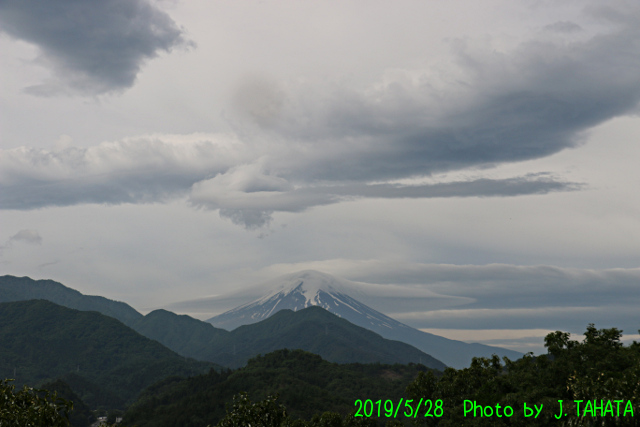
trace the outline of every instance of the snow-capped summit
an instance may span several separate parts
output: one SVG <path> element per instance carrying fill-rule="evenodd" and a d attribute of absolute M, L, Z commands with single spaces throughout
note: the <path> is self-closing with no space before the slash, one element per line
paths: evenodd
<path fill-rule="evenodd" d="M 231 330 L 241 325 L 254 323 L 265 319 L 281 309 L 299 310 L 312 306 L 319 306 L 338 316 L 358 325 L 364 322 L 370 330 L 372 326 L 390 328 L 406 326 L 365 305 L 354 299 L 350 295 L 356 295 L 362 292 L 355 283 L 313 270 L 306 270 L 279 277 L 262 285 L 266 289 L 270 289 L 263 297 L 223 313 L 208 320 L 213 326 Z"/>
<path fill-rule="evenodd" d="M 239 326 L 255 323 L 263 320 L 283 309 L 298 311 L 311 306 L 319 306 L 340 317 L 356 325 L 373 331 L 385 338 L 404 342 L 410 344 L 452 367 L 459 368 L 468 367 L 473 357 L 489 357 L 494 354 L 515 359 L 521 357 L 520 353 L 507 349 L 457 341 L 420 331 L 395 320 L 354 299 L 367 300 L 369 290 L 380 293 L 379 285 L 366 284 L 337 278 L 327 274 L 311 270 L 306 270 L 279 277 L 263 284 L 259 288 L 264 290 L 263 296 L 207 320 L 215 326 L 229 330 L 233 330 Z M 402 303 L 411 303 L 409 296 L 416 296 L 412 299 L 425 310 L 428 300 L 441 298 L 440 295 L 388 287 L 391 291 L 405 292 Z"/>
<path fill-rule="evenodd" d="M 319 292 L 330 293 L 344 293 L 350 287 L 347 281 L 313 270 L 302 271 L 283 276 L 269 282 L 265 283 L 265 287 L 270 287 L 269 285 L 273 283 L 272 292 L 261 299 L 267 299 L 272 296 L 277 294 L 286 295 L 293 293 L 299 293 L 305 297 L 305 307 L 312 305 L 321 305 L 318 299 Z"/>

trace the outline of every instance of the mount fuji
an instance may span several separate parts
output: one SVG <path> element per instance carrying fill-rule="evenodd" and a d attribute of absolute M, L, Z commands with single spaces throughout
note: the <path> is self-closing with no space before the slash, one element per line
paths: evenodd
<path fill-rule="evenodd" d="M 282 276 L 260 286 L 267 291 L 262 297 L 206 320 L 216 327 L 231 330 L 240 326 L 259 322 L 284 309 L 296 311 L 312 306 L 318 306 L 356 325 L 370 330 L 385 338 L 405 342 L 442 361 L 449 366 L 456 368 L 468 367 L 473 357 L 489 357 L 494 354 L 508 357 L 513 360 L 522 356 L 520 352 L 475 343 L 471 344 L 446 338 L 420 331 L 391 318 L 356 300 L 352 295 L 366 297 L 366 290 L 354 282 L 337 278 L 327 274 L 311 270 L 307 270 Z"/>

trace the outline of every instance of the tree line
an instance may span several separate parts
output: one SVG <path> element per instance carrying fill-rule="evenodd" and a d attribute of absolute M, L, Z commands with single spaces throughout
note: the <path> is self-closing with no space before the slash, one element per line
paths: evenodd
<path fill-rule="evenodd" d="M 145 416 L 151 424 L 158 414 L 183 416 L 177 425 L 191 426 L 332 427 L 413 425 L 440 426 L 640 426 L 640 344 L 636 342 L 626 346 L 621 343 L 622 331 L 615 328 L 597 329 L 590 323 L 582 341 L 571 340 L 569 333 L 557 331 L 545 337 L 546 355 L 527 354 L 520 359 L 475 358 L 469 367 L 459 370 L 448 368 L 443 372 L 408 366 L 391 369 L 389 365 L 354 365 L 352 370 L 322 360 L 318 356 L 303 352 L 283 350 L 252 359 L 247 367 L 236 371 L 213 372 L 188 379 L 170 378 L 148 389 L 125 415 L 125 424 L 143 426 Z M 9 381 L 0 382 L 0 425 L 68 426 L 71 404 L 58 396 L 27 388 L 16 392 Z M 233 402 L 217 418 L 205 416 L 214 396 L 221 399 L 223 393 L 235 394 Z M 383 388 L 385 376 L 405 384 L 400 392 L 396 382 L 385 396 L 373 394 L 373 388 Z M 295 398 L 310 384 L 316 387 L 308 400 Z M 294 372 L 298 372 L 296 393 L 290 394 L 288 386 Z M 21 417 L 30 422 L 10 424 Z M 170 404 L 178 395 L 183 395 L 185 399 Z M 332 402 L 336 410 L 323 412 Z M 356 404 L 357 398 L 361 400 L 359 412 Z M 253 402 L 245 390 L 251 390 Z M 221 388 L 210 387 L 216 382 Z M 364 378 L 373 378 L 368 384 Z"/>

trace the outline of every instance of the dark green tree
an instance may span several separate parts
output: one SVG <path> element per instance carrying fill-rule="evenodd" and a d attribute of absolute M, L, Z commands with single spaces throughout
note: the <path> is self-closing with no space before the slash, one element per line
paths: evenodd
<path fill-rule="evenodd" d="M 263 400 L 255 403 L 251 402 L 247 393 L 244 392 L 234 396 L 232 406 L 228 407 L 226 416 L 218 423 L 217 427 L 338 427 L 375 427 L 379 424 L 374 420 L 366 418 L 354 418 L 352 414 L 343 417 L 339 414 L 334 412 L 327 412 L 315 414 L 310 421 L 299 419 L 293 420 L 289 416 L 284 405 L 278 403 L 278 397 L 270 396 Z M 389 423 L 390 427 L 397 424 Z"/>
<path fill-rule="evenodd" d="M 0 426 L 23 427 L 64 427 L 69 426 L 69 415 L 73 407 L 72 403 L 57 396 L 57 393 L 50 393 L 45 390 L 38 390 L 25 386 L 20 390 L 16 392 L 15 387 L 10 380 L 0 380 Z"/>
<path fill-rule="evenodd" d="M 498 357 L 474 359 L 469 368 L 457 370 L 448 368 L 439 378 L 431 373 L 421 373 L 407 388 L 408 399 L 440 401 L 442 405 L 442 416 L 419 418 L 418 422 L 423 425 L 454 426 L 462 425 L 469 426 L 516 426 L 520 425 L 535 426 L 639 426 L 637 414 L 600 411 L 593 409 L 602 402 L 623 401 L 623 412 L 629 402 L 637 410 L 637 403 L 640 396 L 640 344 L 635 342 L 629 346 L 624 346 L 621 342 L 622 331 L 615 328 L 598 329 L 592 324 L 588 324 L 582 343 L 570 339 L 569 333 L 557 331 L 546 336 L 545 343 L 549 354 L 534 357 L 531 353 L 513 362 L 505 357 L 502 362 Z M 526 415 L 524 408 L 526 402 L 529 409 L 534 405 L 544 409 L 535 417 Z M 512 416 L 504 416 L 504 409 L 507 405 L 514 410 Z M 482 409 L 464 412 L 471 407 Z M 503 410 L 500 418 L 498 404 Z"/>
<path fill-rule="evenodd" d="M 287 418 L 286 408 L 277 402 L 277 397 L 270 396 L 260 402 L 255 403 L 251 402 L 247 393 L 240 393 L 234 397 L 232 407 L 227 409 L 227 415 L 216 425 L 219 427 L 244 427 L 248 426 L 257 427 L 281 427 L 283 423 Z"/>

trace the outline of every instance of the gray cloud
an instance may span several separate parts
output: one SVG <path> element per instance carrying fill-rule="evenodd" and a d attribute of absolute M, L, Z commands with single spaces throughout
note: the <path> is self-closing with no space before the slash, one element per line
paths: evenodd
<path fill-rule="evenodd" d="M 224 136 L 157 136 L 56 151 L 23 148 L 0 151 L 0 206 L 5 209 L 28 209 L 84 203 L 145 203 L 185 196 L 194 207 L 218 210 L 221 216 L 250 229 L 269 226 L 274 211 L 299 212 L 309 208 L 359 198 L 486 197 L 527 195 L 581 189 L 580 185 L 540 174 L 504 179 L 485 179 L 417 185 L 391 184 L 392 180 L 427 177 L 443 172 L 487 168 L 500 164 L 541 158 L 580 144 L 589 129 L 612 118 L 636 112 L 640 99 L 640 27 L 640 9 L 619 6 L 589 9 L 589 13 L 606 23 L 608 31 L 573 42 L 557 31 L 573 28 L 569 23 L 550 24 L 556 29 L 505 52 L 459 40 L 451 43 L 454 63 L 449 69 L 391 69 L 374 84 L 357 88 L 343 84 L 278 82 L 254 79 L 241 86 L 232 102 L 236 112 L 229 119 L 236 133 Z M 134 42 L 131 54 L 123 60 L 130 79 L 106 69 L 109 85 L 130 84 L 141 60 L 183 39 L 171 20 L 145 3 L 134 3 L 142 23 L 159 22 L 159 32 L 140 50 Z M 5 2 L 2 7 L 10 13 L 4 15 L 26 19 L 18 2 Z M 11 27 L 5 31 L 35 31 L 32 25 L 23 30 Z M 70 52 L 84 52 L 70 41 Z M 117 39 L 103 49 L 126 43 Z M 126 7 L 117 1 L 114 14 Z M 40 6 L 36 14 L 51 6 Z"/>
<path fill-rule="evenodd" d="M 347 88 L 324 89 L 329 95 L 322 96 L 310 88 L 299 89 L 301 100 L 290 95 L 289 117 L 282 120 L 278 129 L 281 134 L 306 145 L 307 150 L 334 151 L 334 156 L 318 157 L 291 175 L 299 178 L 325 180 L 355 180 L 388 179 L 545 157 L 579 144 L 586 130 L 614 117 L 634 112 L 640 100 L 640 52 L 638 26 L 629 25 L 587 40 L 568 43 L 563 41 L 531 40 L 511 52 L 502 53 L 474 47 L 471 42 L 459 41 L 452 44 L 459 70 L 450 81 L 427 70 L 407 70 L 391 75 L 377 85 L 360 91 Z"/>
<path fill-rule="evenodd" d="M 389 313 L 390 316 L 415 327 L 424 328 L 479 329 L 520 329 L 537 328 L 555 330 L 564 330 L 573 333 L 581 333 L 590 322 L 596 324 L 599 328 L 610 327 L 616 327 L 622 330 L 627 334 L 636 334 L 640 328 L 638 322 L 633 320 L 634 314 L 638 311 L 628 304 L 604 305 L 592 305 L 577 307 L 546 307 L 531 309 L 515 309 L 441 310 L 416 313 Z"/>
<path fill-rule="evenodd" d="M 444 295 L 469 298 L 471 302 L 457 307 L 444 310 L 422 311 L 400 310 L 393 306 L 394 313 L 389 315 L 418 328 L 487 329 L 564 329 L 580 332 L 590 322 L 599 324 L 603 327 L 617 327 L 634 334 L 640 327 L 635 313 L 640 302 L 640 269 L 612 269 L 598 270 L 563 268 L 554 266 L 520 266 L 500 264 L 479 265 L 459 265 L 392 263 L 370 261 L 342 267 L 342 273 L 351 280 L 409 286 L 427 290 Z"/>
<path fill-rule="evenodd" d="M 0 151 L 0 208 L 24 210 L 53 206 L 65 206 L 86 203 L 108 204 L 161 202 L 188 195 L 190 203 L 195 207 L 220 210 L 221 216 L 249 229 L 265 228 L 270 222 L 275 211 L 300 212 L 313 207 L 362 198 L 490 197 L 543 194 L 554 191 L 572 191 L 580 188 L 579 184 L 561 181 L 545 174 L 538 174 L 506 179 L 487 179 L 419 185 L 350 183 L 339 185 L 312 186 L 305 182 L 297 187 L 287 180 L 267 171 L 269 163 L 262 160 L 271 146 L 258 148 L 245 144 L 232 135 L 204 135 L 196 134 L 188 136 L 152 136 L 101 144 L 90 148 L 69 147 L 61 150 L 52 150 L 20 148 Z"/>
<path fill-rule="evenodd" d="M 574 184 L 548 179 L 517 178 L 501 181 L 484 180 L 423 186 L 398 186 L 368 182 L 390 180 L 541 158 L 579 145 L 589 129 L 614 117 L 635 113 L 640 99 L 640 50 L 639 12 L 635 9 L 624 12 L 633 18 L 621 23 L 609 21 L 610 31 L 584 40 L 570 41 L 545 35 L 522 44 L 510 52 L 499 52 L 491 47 L 477 48 L 468 40 L 451 43 L 458 70 L 396 70 L 388 72 L 377 84 L 361 89 L 337 85 L 292 85 L 255 91 L 256 106 L 278 106 L 265 109 L 270 113 L 268 124 L 246 113 L 249 119 L 244 122 L 247 137 L 252 140 L 270 138 L 288 147 L 263 160 L 267 173 L 286 179 L 297 188 L 293 191 L 260 194 L 222 191 L 216 177 L 212 182 L 202 181 L 195 186 L 189 198 L 194 204 L 215 209 L 221 206 L 258 211 L 287 211 L 298 212 L 310 206 L 328 204 L 359 197 L 432 197 L 509 195 L 541 193 L 580 188 Z M 579 30 L 573 24 L 565 22 L 550 25 L 556 32 Z"/>
<path fill-rule="evenodd" d="M 476 302 L 465 308 L 474 309 L 493 309 L 507 306 L 511 308 L 570 307 L 590 306 L 595 300 L 601 305 L 615 305 L 622 302 L 632 304 L 640 304 L 640 269 L 621 269 L 595 270 L 573 269 L 550 266 L 519 266 L 496 264 L 479 266 L 429 265 L 416 264 L 394 270 L 393 268 L 375 273 L 377 267 L 371 266 L 373 271 L 364 275 L 375 274 L 376 280 L 380 282 L 418 284 L 436 292 L 445 292 L 449 295 L 472 297 Z"/>
<path fill-rule="evenodd" d="M 336 259 L 287 264 L 275 264 L 255 272 L 256 282 L 263 282 L 265 277 L 274 277 L 302 269 L 317 269 L 351 281 L 357 292 L 355 298 L 388 315 L 411 326 L 422 329 L 499 330 L 512 329 L 562 330 L 581 334 L 588 323 L 594 323 L 599 327 L 616 327 L 634 335 L 640 328 L 636 309 L 640 303 L 640 269 L 605 269 L 601 270 L 566 268 L 546 265 L 530 266 L 502 264 L 476 265 L 425 264 L 402 261 Z M 256 286 L 243 288 L 233 293 L 173 304 L 172 309 L 214 315 L 263 296 L 266 289 Z"/>
<path fill-rule="evenodd" d="M 573 33 L 583 31 L 582 27 L 574 22 L 566 21 L 560 21 L 550 24 L 544 27 L 545 30 L 562 33 Z"/>
<path fill-rule="evenodd" d="M 536 174 L 537 175 L 505 179 L 482 179 L 421 185 L 376 184 L 366 185 L 348 185 L 336 187 L 313 187 L 305 191 L 318 194 L 326 193 L 344 197 L 401 198 L 426 198 L 449 197 L 502 197 L 537 194 L 544 194 L 554 191 L 571 191 L 581 188 L 581 184 L 562 182 Z"/>
<path fill-rule="evenodd" d="M 408 198 L 492 197 L 507 197 L 538 194 L 544 194 L 555 191 L 572 191 L 581 188 L 580 184 L 557 181 L 548 177 L 535 175 L 508 179 L 487 179 L 418 185 L 380 184 L 348 184 L 340 186 L 327 186 L 305 187 L 288 191 L 264 191 L 258 192 L 226 191 L 218 186 L 218 178 L 194 184 L 189 200 L 193 205 L 210 209 L 220 209 L 220 215 L 229 218 L 235 223 L 249 229 L 258 228 L 270 224 L 273 211 L 300 212 L 312 207 L 337 203 L 362 198 L 383 198 L 387 199 Z"/>
<path fill-rule="evenodd" d="M 37 230 L 23 229 L 14 235 L 9 238 L 9 243 L 16 242 L 24 242 L 30 244 L 41 245 L 43 239 L 39 234 Z"/>
<path fill-rule="evenodd" d="M 230 219 L 234 224 L 242 226 L 247 229 L 252 230 L 262 228 L 268 226 L 272 221 L 272 216 L 273 211 L 243 209 L 221 208 L 218 213 L 221 217 Z"/>
<path fill-rule="evenodd" d="M 406 312 L 417 310 L 423 311 L 467 304 L 474 300 L 463 297 L 454 297 L 433 292 L 423 288 L 411 287 L 399 285 L 381 285 L 369 282 L 356 282 L 340 279 L 341 283 L 348 289 L 347 293 L 354 298 L 374 308 L 384 307 L 385 312 L 400 310 Z M 173 310 L 199 313 L 200 317 L 211 317 L 264 296 L 266 292 L 273 290 L 274 282 L 264 282 L 264 278 L 256 285 L 242 287 L 224 294 L 173 303 L 167 307 Z"/>
<path fill-rule="evenodd" d="M 370 284 L 377 290 L 386 287 L 399 296 L 404 292 L 427 292 L 457 301 L 453 307 L 432 298 L 432 305 L 422 302 L 416 304 L 406 299 L 399 304 L 396 298 L 369 298 L 366 303 L 388 315 L 416 328 L 427 329 L 497 330 L 514 329 L 562 330 L 581 334 L 588 323 L 594 323 L 599 327 L 616 327 L 634 335 L 640 328 L 636 309 L 640 303 L 640 269 L 581 269 L 542 265 L 533 266 L 504 264 L 472 265 L 428 264 L 399 261 L 334 259 L 290 264 L 275 264 L 258 272 L 263 276 L 276 276 L 283 273 L 303 269 L 316 269 L 364 284 Z"/>
<path fill-rule="evenodd" d="M 37 267 L 39 271 L 41 271 L 45 268 L 59 263 L 61 262 L 57 260 L 55 261 L 39 264 Z"/>
<path fill-rule="evenodd" d="M 42 51 L 39 60 L 53 71 L 54 80 L 27 88 L 28 92 L 37 95 L 47 96 L 65 92 L 91 95 L 126 89 L 132 86 L 141 67 L 146 60 L 153 58 L 161 51 L 168 51 L 177 46 L 189 44 L 183 37 L 183 32 L 169 16 L 145 0 L 108 0 L 96 2 L 86 2 L 74 0 L 41 1 L 31 0 L 5 0 L 0 3 L 0 30 L 16 38 L 35 44 Z"/>
<path fill-rule="evenodd" d="M 61 150 L 52 150 L 21 148 L 10 150 L 0 150 L 0 206 L 4 209 L 31 209 L 49 206 L 63 206 L 87 203 L 119 204 L 124 203 L 145 203 L 163 201 L 186 193 L 193 184 L 208 176 L 225 171 L 232 165 L 243 160 L 243 149 L 233 137 L 195 134 L 190 136 L 182 136 L 178 142 L 167 136 L 162 139 L 148 137 L 103 144 L 88 148 L 71 147 Z"/>

